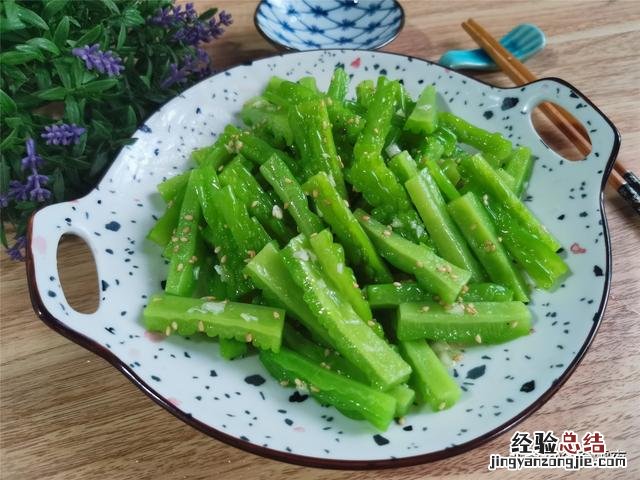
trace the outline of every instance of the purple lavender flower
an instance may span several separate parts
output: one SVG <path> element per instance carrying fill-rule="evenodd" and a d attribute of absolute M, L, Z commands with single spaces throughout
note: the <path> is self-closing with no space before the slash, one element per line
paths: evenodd
<path fill-rule="evenodd" d="M 41 187 L 48 182 L 48 177 L 44 175 L 41 175 L 34 171 L 34 173 L 28 177 L 26 186 L 29 191 L 30 198 L 32 201 L 43 202 L 51 197 L 51 192 L 45 188 Z"/>
<path fill-rule="evenodd" d="M 42 165 L 43 161 L 41 157 L 37 153 L 35 149 L 35 143 L 32 138 L 28 138 L 26 144 L 27 156 L 21 160 L 22 170 L 31 169 L 35 169 Z"/>
<path fill-rule="evenodd" d="M 153 16 L 148 19 L 149 24 L 167 28 L 177 26 L 182 23 L 187 22 L 192 22 L 197 20 L 198 15 L 192 3 L 186 3 L 184 12 L 181 5 L 162 8 L 158 9 Z"/>
<path fill-rule="evenodd" d="M 45 133 L 41 133 L 41 137 L 46 139 L 46 144 L 51 145 L 64 145 L 77 144 L 81 135 L 86 131 L 85 128 L 77 126 L 76 124 L 66 124 L 58 124 L 50 125 L 45 127 Z"/>
<path fill-rule="evenodd" d="M 162 87 L 167 88 L 177 83 L 182 83 L 186 82 L 189 75 L 194 74 L 199 78 L 203 78 L 207 76 L 211 73 L 210 58 L 205 50 L 196 47 L 196 56 L 189 55 L 185 55 L 182 66 L 179 69 L 176 64 L 171 64 L 169 76 L 162 82 Z"/>
<path fill-rule="evenodd" d="M 25 236 L 20 236 L 15 239 L 16 240 L 13 246 L 7 249 L 7 252 L 11 259 L 15 261 L 22 261 L 25 259 L 24 255 L 22 251 L 26 246 L 26 240 Z"/>
<path fill-rule="evenodd" d="M 230 26 L 233 22 L 233 20 L 231 14 L 227 13 L 227 12 L 223 10 L 219 12 L 219 17 L 220 23 L 221 23 L 226 26 Z"/>
<path fill-rule="evenodd" d="M 8 197 L 16 200 L 17 201 L 24 201 L 28 200 L 29 196 L 29 191 L 27 188 L 27 186 L 16 180 L 11 180 L 9 184 Z"/>
<path fill-rule="evenodd" d="M 0 194 L 0 208 L 4 208 L 8 207 L 10 198 L 9 192 L 5 194 Z"/>
<path fill-rule="evenodd" d="M 81 48 L 74 48 L 71 53 L 81 59 L 85 62 L 85 67 L 89 70 L 96 70 L 101 73 L 106 73 L 109 77 L 119 75 L 124 68 L 119 57 L 115 56 L 112 51 L 100 51 L 98 43 L 91 46 L 87 45 Z"/>
<path fill-rule="evenodd" d="M 25 201 L 29 199 L 33 201 L 43 202 L 51 197 L 51 192 L 43 187 L 48 181 L 48 177 L 38 173 L 37 168 L 43 163 L 43 159 L 38 155 L 35 149 L 35 143 L 32 138 L 28 138 L 25 143 L 27 152 L 27 156 L 22 159 L 22 167 L 24 170 L 29 169 L 31 173 L 24 184 L 16 180 L 11 180 L 9 184 L 9 189 L 7 195 L 7 204 L 10 197 L 18 201 Z"/>

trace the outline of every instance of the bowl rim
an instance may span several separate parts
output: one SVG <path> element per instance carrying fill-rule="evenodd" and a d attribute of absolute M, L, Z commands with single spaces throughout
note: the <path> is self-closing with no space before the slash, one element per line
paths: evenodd
<path fill-rule="evenodd" d="M 401 12 L 400 24 L 397 29 L 391 37 L 369 49 L 363 49 L 345 48 L 341 49 L 331 48 L 329 49 L 317 48 L 306 50 L 299 50 L 287 45 L 272 38 L 263 30 L 261 24 L 258 19 L 258 14 L 265 0 L 260 0 L 257 4 L 253 16 L 253 22 L 255 27 L 258 32 L 267 42 L 276 47 L 279 51 L 292 52 L 318 51 L 321 50 L 355 50 L 374 51 L 384 47 L 394 41 L 399 36 L 405 25 L 405 19 L 406 17 L 404 9 L 398 0 L 393 0 L 396 7 Z"/>
<path fill-rule="evenodd" d="M 41 320 L 53 330 L 106 360 L 156 403 L 187 424 L 215 439 L 245 451 L 267 458 L 307 467 L 347 470 L 362 470 L 385 469 L 418 465 L 448 458 L 471 450 L 493 439 L 522 422 L 548 401 L 570 377 L 583 359 L 601 324 L 609 297 L 612 273 L 612 255 L 609 230 L 604 205 L 604 189 L 618 154 L 621 141 L 619 132 L 611 120 L 579 90 L 566 81 L 556 77 L 546 77 L 527 84 L 513 87 L 498 87 L 461 72 L 456 72 L 472 81 L 499 90 L 514 90 L 547 80 L 553 80 L 573 90 L 599 114 L 612 129 L 614 136 L 613 148 L 603 170 L 599 196 L 600 219 L 602 224 L 606 257 L 603 294 L 597 312 L 594 316 L 591 328 L 583 344 L 565 370 L 538 399 L 526 408 L 497 427 L 469 441 L 436 451 L 407 457 L 371 460 L 357 460 L 329 459 L 291 453 L 261 446 L 233 436 L 204 423 L 177 408 L 142 379 L 122 360 L 111 351 L 94 340 L 68 327 L 47 310 L 37 288 L 33 249 L 33 223 L 35 215 L 46 206 L 39 209 L 32 214 L 27 225 L 26 271 L 28 288 L 33 309 Z M 226 74 L 229 70 L 250 66 L 255 62 L 292 55 L 332 51 L 343 54 L 349 52 L 366 53 L 372 51 L 361 49 L 317 49 L 308 51 L 296 51 L 277 54 L 243 63 L 218 72 L 202 81 Z M 439 63 L 414 56 L 390 52 L 375 52 L 385 55 L 390 55 L 423 62 L 451 71 Z M 166 104 L 162 104 L 149 118 L 158 113 Z M 109 174 L 109 167 L 97 185 Z M 115 158 L 122 154 L 122 149 Z M 175 97 L 166 102 L 171 102 Z"/>

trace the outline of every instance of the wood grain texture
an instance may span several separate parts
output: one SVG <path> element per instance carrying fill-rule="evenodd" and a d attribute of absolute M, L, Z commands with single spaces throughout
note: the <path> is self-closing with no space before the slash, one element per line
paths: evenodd
<path fill-rule="evenodd" d="M 10 262 L 3 254 L 0 265 L 0 477 L 8 479 L 230 479 L 239 478 L 340 479 L 391 478 L 396 479 L 439 478 L 448 480 L 505 476 L 486 470 L 489 454 L 508 452 L 509 432 L 472 452 L 428 465 L 375 472 L 346 472 L 313 470 L 264 459 L 225 445 L 194 430 L 161 409 L 106 362 L 48 329 L 33 313 L 27 293 L 24 265 Z M 640 45 L 640 7 L 636 1 L 586 2 L 436 1 L 404 0 L 407 22 L 402 34 L 384 50 L 437 60 L 446 49 L 475 47 L 459 26 L 462 21 L 472 16 L 498 37 L 520 22 L 534 22 L 548 35 L 548 47 L 526 64 L 538 76 L 556 76 L 572 82 L 611 118 L 623 134 L 621 158 L 639 172 L 640 130 L 640 64 L 636 46 Z M 629 451 L 629 469 L 625 472 L 523 472 L 517 478 L 639 478 L 640 423 L 637 411 L 640 388 L 640 254 L 640 220 L 611 190 L 606 193 L 606 211 L 610 225 L 614 259 L 612 292 L 605 318 L 595 341 L 577 371 L 548 403 L 518 427 L 523 430 L 601 430 L 610 447 Z M 252 19 L 255 1 L 196 1 L 199 10 L 214 4 L 233 13 L 235 24 L 210 50 L 219 69 L 274 53 L 274 49 L 254 30 Z M 64 264 L 69 293 L 84 310 L 96 305 L 89 296 L 96 284 L 88 253 L 75 240 L 62 244 L 60 262 Z M 500 86 L 510 86 L 510 81 L 501 73 L 481 73 L 477 77 Z"/>

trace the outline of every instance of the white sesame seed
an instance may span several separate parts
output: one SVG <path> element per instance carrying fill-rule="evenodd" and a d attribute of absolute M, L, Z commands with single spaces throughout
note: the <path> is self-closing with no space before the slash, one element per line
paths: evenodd
<path fill-rule="evenodd" d="M 289 381 L 287 380 L 283 380 L 279 382 L 281 386 L 284 386 L 285 387 L 289 385 Z"/>
<path fill-rule="evenodd" d="M 422 268 L 424 265 L 422 261 L 416 261 L 416 267 L 418 268 Z"/>
<path fill-rule="evenodd" d="M 272 216 L 276 218 L 277 219 L 281 219 L 283 218 L 283 214 L 282 210 L 278 205 L 274 205 L 272 209 Z"/>
<path fill-rule="evenodd" d="M 292 179 L 288 177 L 284 177 L 284 182 L 287 184 L 292 184 L 293 182 L 293 180 Z"/>
<path fill-rule="evenodd" d="M 439 410 L 444 410 L 446 408 L 446 404 L 445 402 L 441 402 L 438 407 Z"/>
<path fill-rule="evenodd" d="M 283 204 L 283 209 L 285 209 L 285 210 L 289 208 L 290 204 L 288 201 Z"/>
<path fill-rule="evenodd" d="M 370 216 L 368 215 L 363 215 L 362 218 L 364 221 L 368 221 L 370 220 Z"/>
<path fill-rule="evenodd" d="M 273 311 L 273 316 L 275 319 L 279 319 L 280 317 L 280 315 L 278 311 Z"/>
<path fill-rule="evenodd" d="M 309 390 L 315 393 L 317 393 L 321 391 L 316 387 L 312 385 L 309 388 Z"/>
<path fill-rule="evenodd" d="M 171 327 L 172 326 L 167 326 L 165 330 L 165 334 L 166 336 L 170 336 L 172 332 Z"/>
<path fill-rule="evenodd" d="M 251 333 L 247 333 L 245 336 L 245 342 L 248 343 L 252 342 L 253 338 L 253 337 Z"/>
<path fill-rule="evenodd" d="M 200 320 L 197 327 L 199 332 L 204 332 L 205 328 L 204 329 L 204 324 L 202 320 Z"/>
<path fill-rule="evenodd" d="M 424 312 L 428 312 L 430 309 L 431 308 L 427 305 L 425 305 L 421 307 L 421 311 Z"/>
<path fill-rule="evenodd" d="M 394 284 L 393 285 L 398 288 L 399 288 L 403 285 L 400 282 L 396 281 L 392 283 Z"/>
<path fill-rule="evenodd" d="M 188 214 L 183 217 L 184 219 L 184 220 L 188 221 L 192 221 L 193 219 L 193 215 L 189 214 Z"/>
<path fill-rule="evenodd" d="M 179 263 L 176 268 L 177 271 L 180 272 L 184 269 L 184 265 L 181 263 Z"/>
<path fill-rule="evenodd" d="M 174 330 L 177 330 L 178 329 L 178 325 L 176 321 L 173 321 L 171 324 L 171 328 Z"/>
<path fill-rule="evenodd" d="M 221 249 L 221 247 L 220 246 L 216 246 L 214 249 L 214 253 L 216 254 L 220 253 Z"/>
<path fill-rule="evenodd" d="M 254 200 L 250 205 L 251 208 L 255 208 L 257 207 L 259 203 L 258 200 Z"/>
<path fill-rule="evenodd" d="M 223 255 L 220 259 L 220 263 L 223 264 L 225 264 L 227 260 L 227 255 Z"/>
<path fill-rule="evenodd" d="M 475 341 L 479 344 L 483 343 L 482 342 L 482 339 L 480 335 L 478 333 L 474 338 Z"/>

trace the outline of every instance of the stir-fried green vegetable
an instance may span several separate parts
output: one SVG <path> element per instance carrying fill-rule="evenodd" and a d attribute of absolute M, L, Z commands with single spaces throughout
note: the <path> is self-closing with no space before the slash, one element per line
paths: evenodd
<path fill-rule="evenodd" d="M 165 292 L 151 297 L 142 314 L 146 328 L 167 334 L 192 335 L 199 333 L 218 338 L 220 356 L 229 359 L 255 354 L 278 383 L 306 392 L 324 404 L 330 404 L 348 417 L 366 420 L 379 430 L 410 412 L 413 404 L 426 404 L 437 411 L 454 406 L 463 392 L 449 369 L 459 355 L 456 345 L 496 344 L 531 333 L 532 317 L 525 303 L 530 299 L 529 277 L 538 288 L 552 289 L 569 270 L 557 251 L 561 246 L 520 199 L 533 169 L 531 151 L 448 112 L 438 111 L 438 93 L 433 85 L 424 89 L 415 102 L 400 82 L 382 77 L 357 84 L 355 101 L 348 100 L 349 75 L 340 68 L 335 71 L 325 94 L 310 76 L 295 82 L 273 77 L 263 93 L 247 101 L 239 115 L 247 128 L 228 125 L 213 144 L 192 152 L 195 168 L 163 181 L 157 188 L 167 206 L 147 237 L 161 248 L 168 265 Z"/>

